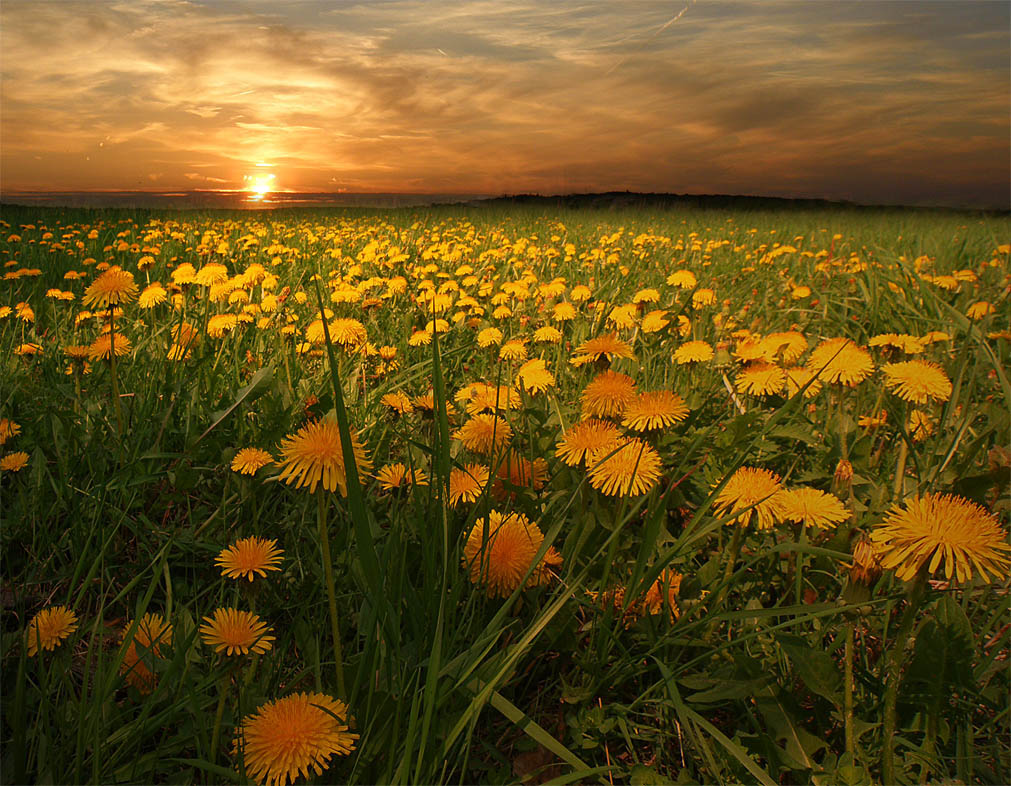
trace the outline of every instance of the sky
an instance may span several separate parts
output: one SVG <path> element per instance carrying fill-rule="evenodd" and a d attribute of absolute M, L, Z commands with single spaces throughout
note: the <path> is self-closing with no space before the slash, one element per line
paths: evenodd
<path fill-rule="evenodd" d="M 606 2 L 464 0 L 205 2 L 194 0 L 4 0 L 0 6 L 0 190 L 10 191 L 238 189 L 423 193 L 569 193 L 620 190 L 693 194 L 734 194 L 841 199 L 873 204 L 928 204 L 1008 208 L 1011 177 L 1011 6 L 1008 2 L 877 0 Z"/>

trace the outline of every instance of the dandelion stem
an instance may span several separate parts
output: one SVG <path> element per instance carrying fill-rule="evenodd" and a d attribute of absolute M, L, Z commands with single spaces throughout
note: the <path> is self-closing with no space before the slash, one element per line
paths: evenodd
<path fill-rule="evenodd" d="M 900 446 L 896 467 L 893 490 L 893 499 L 897 501 L 901 501 L 904 484 L 905 468 L 908 453 L 908 445 L 905 439 L 903 439 Z"/>
<path fill-rule="evenodd" d="M 120 451 L 122 451 L 123 427 L 123 421 L 117 376 L 117 369 L 115 345 L 115 304 L 109 305 L 110 313 L 110 344 L 109 348 L 111 385 L 111 392 L 113 400 L 117 426 L 117 440 Z"/>
<path fill-rule="evenodd" d="M 218 685 L 218 702 L 216 708 L 209 758 L 212 764 L 216 763 L 220 736 L 220 732 L 223 715 L 224 706 L 228 691 L 228 685 L 230 676 L 230 672 L 219 680 Z"/>
<path fill-rule="evenodd" d="M 733 574 L 740 546 L 743 530 L 745 525 L 743 518 L 739 518 L 736 524 L 730 545 L 728 549 L 728 559 L 724 571 L 723 577 L 713 609 L 718 609 L 722 604 L 727 594 L 731 578 Z"/>
<path fill-rule="evenodd" d="M 844 708 L 845 742 L 846 753 L 850 756 L 851 764 L 855 763 L 854 712 L 853 677 L 854 624 L 853 619 L 848 619 L 846 623 L 844 662 Z"/>
<path fill-rule="evenodd" d="M 325 488 L 321 485 L 317 494 L 318 506 L 318 522 L 320 543 L 328 598 L 332 640 L 334 651 L 338 697 L 343 698 L 347 696 L 343 665 L 343 657 L 338 622 L 333 569 L 327 530 L 327 502 Z"/>
<path fill-rule="evenodd" d="M 926 588 L 926 576 L 921 572 L 914 580 L 907 593 L 907 605 L 886 662 L 886 687 L 883 706 L 882 767 L 882 783 L 891 784 L 896 783 L 893 741 L 896 724 L 896 711 L 898 690 L 904 653 Z"/>

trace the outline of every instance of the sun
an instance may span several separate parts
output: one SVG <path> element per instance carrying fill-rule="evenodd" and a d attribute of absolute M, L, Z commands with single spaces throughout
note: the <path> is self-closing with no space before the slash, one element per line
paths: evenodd
<path fill-rule="evenodd" d="M 263 200 L 267 196 L 274 191 L 275 174 L 271 173 L 256 173 L 245 175 L 244 178 L 245 186 L 243 190 L 250 194 L 249 200 L 257 201 Z"/>

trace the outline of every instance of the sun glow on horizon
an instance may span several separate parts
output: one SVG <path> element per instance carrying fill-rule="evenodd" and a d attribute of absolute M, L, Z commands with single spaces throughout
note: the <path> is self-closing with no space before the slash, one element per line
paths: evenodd
<path fill-rule="evenodd" d="M 265 199 L 275 190 L 275 175 L 272 173 L 261 174 L 257 173 L 245 175 L 243 179 L 246 185 L 243 190 L 250 194 L 249 199 L 252 201 L 261 201 Z"/>

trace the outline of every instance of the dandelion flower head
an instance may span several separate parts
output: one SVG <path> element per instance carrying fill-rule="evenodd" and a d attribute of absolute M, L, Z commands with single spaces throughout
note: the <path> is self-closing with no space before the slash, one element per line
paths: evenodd
<path fill-rule="evenodd" d="M 521 513 L 516 512 L 504 514 L 492 509 L 487 518 L 478 519 L 468 535 L 464 548 L 463 565 L 474 584 L 485 584 L 489 597 L 508 597 L 520 584 L 524 576 L 531 567 L 534 559 L 543 542 L 543 533 Z M 527 581 L 527 586 L 534 586 L 539 582 L 536 569 Z"/>
<path fill-rule="evenodd" d="M 44 609 L 34 616 L 26 631 L 28 656 L 34 656 L 38 653 L 40 645 L 43 650 L 52 650 L 78 629 L 78 619 L 75 613 L 64 606 L 56 606 Z"/>
<path fill-rule="evenodd" d="M 217 653 L 225 652 L 228 656 L 239 654 L 244 656 L 250 653 L 263 654 L 271 648 L 275 637 L 270 635 L 271 630 L 256 614 L 231 608 L 218 608 L 210 617 L 204 617 L 204 624 L 199 627 L 203 642 Z"/>
<path fill-rule="evenodd" d="M 745 527 L 749 524 L 754 514 L 757 519 L 757 529 L 770 529 L 780 517 L 781 509 L 777 495 L 782 489 L 780 477 L 770 470 L 748 467 L 740 467 L 729 479 L 714 501 L 714 508 L 719 515 L 734 514 L 728 525 L 740 520 Z"/>
<path fill-rule="evenodd" d="M 661 429 L 683 420 L 687 417 L 690 411 L 680 396 L 670 391 L 663 390 L 651 392 L 641 392 L 625 406 L 622 425 L 635 431 L 644 432 Z"/>
<path fill-rule="evenodd" d="M 589 471 L 589 480 L 592 487 L 609 496 L 637 496 L 647 493 L 656 485 L 662 475 L 662 459 L 657 451 L 641 439 L 624 437 L 593 452 L 587 460 Z"/>
<path fill-rule="evenodd" d="M 599 417 L 620 416 L 624 411 L 625 407 L 636 398 L 635 382 L 627 375 L 615 371 L 607 370 L 598 375 L 590 382 L 584 390 L 581 398 L 583 417 L 595 416 Z"/>
<path fill-rule="evenodd" d="M 164 657 L 163 648 L 171 647 L 173 636 L 173 628 L 161 615 L 149 613 L 143 616 L 137 624 L 133 636 L 126 648 L 120 667 L 120 673 L 125 675 L 126 680 L 141 693 L 146 695 L 152 692 L 157 682 L 157 676 L 148 666 L 144 659 Z M 124 644 L 133 622 L 128 622 L 122 632 L 121 640 Z"/>
<path fill-rule="evenodd" d="M 348 708 L 343 702 L 321 693 L 297 693 L 282 699 L 267 702 L 242 721 L 235 745 L 236 753 L 241 743 L 246 770 L 258 783 L 273 786 L 285 786 L 296 781 L 300 774 L 306 778 L 323 773 L 333 755 L 347 755 L 353 750 L 359 735 L 348 731 Z"/>
<path fill-rule="evenodd" d="M 939 365 L 931 362 L 919 360 L 913 360 L 898 363 L 886 364 L 882 367 L 886 387 L 904 400 L 923 405 L 930 400 L 941 402 L 945 401 L 950 397 L 952 390 L 952 383 Z"/>
<path fill-rule="evenodd" d="M 895 569 L 898 578 L 911 581 L 924 566 L 930 575 L 943 566 L 946 579 L 954 577 L 962 583 L 976 576 L 988 584 L 992 578 L 1000 580 L 1008 575 L 1011 545 L 997 518 L 982 507 L 961 497 L 928 493 L 922 497 L 914 496 L 892 507 L 881 524 L 872 531 L 870 536 L 885 569 Z"/>
<path fill-rule="evenodd" d="M 280 570 L 279 564 L 282 558 L 283 551 L 277 547 L 277 541 L 253 537 L 248 537 L 237 541 L 220 552 L 214 561 L 222 570 L 222 575 L 228 578 L 237 579 L 245 577 L 251 582 L 256 575 L 266 577 L 266 570 Z"/>
<path fill-rule="evenodd" d="M 273 456 L 267 451 L 253 447 L 239 449 L 231 463 L 231 467 L 232 471 L 245 475 L 254 475 L 261 468 L 273 462 Z"/>
<path fill-rule="evenodd" d="M 280 479 L 299 488 L 308 486 L 310 493 L 314 493 L 320 482 L 327 491 L 340 490 L 341 496 L 347 496 L 347 480 L 341 436 L 337 421 L 328 418 L 309 423 L 281 441 Z M 372 467 L 363 446 L 352 430 L 350 438 L 357 471 L 366 475 Z"/>

